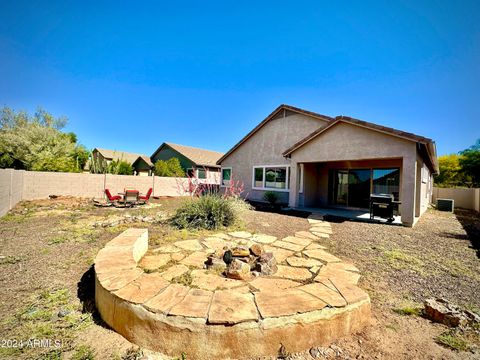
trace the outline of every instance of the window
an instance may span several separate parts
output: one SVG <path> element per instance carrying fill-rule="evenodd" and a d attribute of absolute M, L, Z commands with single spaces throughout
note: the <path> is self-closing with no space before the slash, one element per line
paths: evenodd
<path fill-rule="evenodd" d="M 204 168 L 200 168 L 198 169 L 197 170 L 197 175 L 198 179 L 206 179 L 206 169 Z"/>
<path fill-rule="evenodd" d="M 223 186 L 229 186 L 232 175 L 232 169 L 231 167 L 221 168 L 222 181 L 221 182 L 222 187 Z"/>
<path fill-rule="evenodd" d="M 252 185 L 254 189 L 265 190 L 271 189 L 276 190 L 281 190 L 288 191 L 289 186 L 288 182 L 289 172 L 289 166 L 258 166 L 253 168 L 253 178 Z"/>

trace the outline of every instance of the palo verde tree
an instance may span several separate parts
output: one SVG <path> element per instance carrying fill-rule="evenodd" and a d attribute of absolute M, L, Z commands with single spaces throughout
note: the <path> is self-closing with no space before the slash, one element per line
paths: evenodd
<path fill-rule="evenodd" d="M 0 113 L 0 168 L 12 167 L 38 171 L 54 171 L 77 172 L 82 170 L 88 158 L 88 152 L 82 145 L 78 144 L 76 135 L 72 133 L 65 133 L 61 131 L 67 123 L 67 118 L 63 117 L 56 118 L 49 113 L 42 109 L 38 109 L 33 116 L 23 111 L 16 112 L 5 106 Z"/>

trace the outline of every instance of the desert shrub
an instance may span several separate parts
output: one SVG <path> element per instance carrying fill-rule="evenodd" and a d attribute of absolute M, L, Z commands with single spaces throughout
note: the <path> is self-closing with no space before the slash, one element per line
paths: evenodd
<path fill-rule="evenodd" d="M 273 191 L 266 191 L 264 194 L 263 199 L 267 202 L 272 206 L 276 205 L 276 204 L 278 201 L 279 200 L 278 193 Z"/>
<path fill-rule="evenodd" d="M 247 202 L 241 198 L 239 197 L 230 197 L 226 199 L 230 202 L 230 203 L 232 207 L 237 215 L 241 215 L 244 212 L 249 210 L 253 210 L 253 207 Z"/>
<path fill-rule="evenodd" d="M 172 225 L 181 228 L 203 229 L 207 229 L 211 230 L 229 226 L 233 224 L 237 218 L 238 215 L 232 203 L 229 199 L 216 195 L 207 195 L 196 198 L 194 198 L 186 202 L 179 208 L 177 210 L 171 221 Z"/>

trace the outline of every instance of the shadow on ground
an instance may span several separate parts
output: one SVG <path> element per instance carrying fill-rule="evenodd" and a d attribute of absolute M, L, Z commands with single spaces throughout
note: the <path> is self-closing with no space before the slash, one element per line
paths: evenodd
<path fill-rule="evenodd" d="M 96 324 L 106 328 L 109 328 L 107 324 L 102 320 L 99 314 L 95 305 L 95 272 L 93 264 L 82 276 L 80 280 L 77 284 L 77 295 L 82 305 L 82 312 L 92 314 L 92 317 L 95 323 Z"/>
<path fill-rule="evenodd" d="M 467 240 L 471 243 L 470 247 L 476 250 L 477 257 L 480 258 L 480 214 L 472 210 L 459 209 L 455 209 L 455 215 L 457 219 L 463 227 L 467 235 L 462 235 L 450 234 L 455 238 L 461 240 Z"/>

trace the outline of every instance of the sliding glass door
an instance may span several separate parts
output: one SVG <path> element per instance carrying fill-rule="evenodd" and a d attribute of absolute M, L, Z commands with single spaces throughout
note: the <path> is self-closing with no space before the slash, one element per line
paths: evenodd
<path fill-rule="evenodd" d="M 371 181 L 371 169 L 352 169 L 347 172 L 349 172 L 348 181 L 349 179 L 348 188 L 348 206 L 352 207 L 363 208 L 368 208 L 369 206 L 370 191 Z"/>
<path fill-rule="evenodd" d="M 393 194 L 396 201 L 399 198 L 400 171 L 398 168 L 386 169 L 366 168 L 368 169 L 336 169 L 330 171 L 329 200 L 330 204 L 359 208 L 369 208 L 370 193 L 380 193 Z"/>

